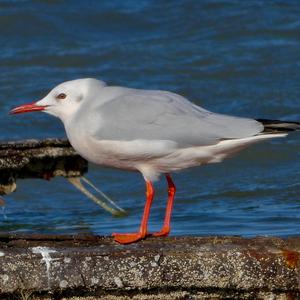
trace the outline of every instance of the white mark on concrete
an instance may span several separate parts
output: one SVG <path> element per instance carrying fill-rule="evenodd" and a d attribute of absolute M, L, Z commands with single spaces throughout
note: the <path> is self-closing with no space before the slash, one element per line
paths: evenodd
<path fill-rule="evenodd" d="M 62 280 L 62 282 L 61 280 L 59 284 L 60 288 L 66 288 L 68 286 L 68 282 L 66 280 Z"/>
<path fill-rule="evenodd" d="M 3 284 L 6 284 L 9 279 L 9 276 L 7 274 L 3 274 L 2 276 L 1 274 L 1 278 L 3 282 Z"/>
<path fill-rule="evenodd" d="M 97 285 L 99 281 L 99 279 L 94 277 L 92 277 L 91 280 L 92 285 Z"/>
<path fill-rule="evenodd" d="M 153 267 L 157 267 L 158 266 L 158 262 L 159 262 L 161 256 L 159 255 L 161 254 L 158 254 L 154 256 L 154 262 L 150 262 L 150 265 Z"/>
<path fill-rule="evenodd" d="M 132 261 L 130 262 L 129 263 L 130 267 L 134 267 L 138 264 L 137 263 Z"/>
<path fill-rule="evenodd" d="M 51 261 L 56 260 L 51 258 L 50 253 L 54 253 L 57 252 L 56 250 L 48 248 L 48 247 L 37 246 L 32 248 L 32 252 L 36 254 L 41 254 L 42 256 L 42 260 L 45 262 L 46 266 L 46 273 L 48 281 L 48 287 L 50 287 L 50 271 Z"/>
<path fill-rule="evenodd" d="M 5 253 L 1 251 L 0 252 L 0 257 L 6 256 L 5 255 Z"/>
<path fill-rule="evenodd" d="M 71 258 L 67 257 L 64 258 L 64 263 L 70 263 L 71 262 Z"/>
<path fill-rule="evenodd" d="M 155 262 L 150 262 L 151 267 L 157 267 L 159 265 Z"/>
<path fill-rule="evenodd" d="M 122 282 L 121 278 L 117 277 L 114 277 L 114 281 L 118 288 L 123 288 L 124 286 L 123 282 Z"/>
<path fill-rule="evenodd" d="M 161 256 L 162 255 L 158 254 L 154 256 L 155 263 L 156 262 L 158 262 Z"/>

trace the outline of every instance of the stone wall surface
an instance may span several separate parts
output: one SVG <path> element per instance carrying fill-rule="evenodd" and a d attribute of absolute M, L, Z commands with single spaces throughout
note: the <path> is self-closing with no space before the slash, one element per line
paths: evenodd
<path fill-rule="evenodd" d="M 0 240 L 0 297 L 10 299 L 14 296 L 23 299 L 163 299 L 300 299 L 300 237 L 286 239 L 262 237 L 247 239 L 236 237 L 186 237 L 152 238 L 130 245 L 119 245 L 109 237 L 87 236 L 38 236 L 1 235 Z"/>

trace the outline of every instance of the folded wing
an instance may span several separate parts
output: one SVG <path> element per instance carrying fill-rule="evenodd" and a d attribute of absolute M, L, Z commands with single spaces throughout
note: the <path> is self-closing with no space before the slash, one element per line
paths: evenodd
<path fill-rule="evenodd" d="M 220 114 L 213 113 L 193 104 L 186 99 L 176 94 L 163 91 L 151 91 L 128 89 L 124 89 L 124 93 L 120 93 L 117 97 L 95 108 L 96 112 L 94 115 L 99 116 L 99 126 L 92 133 L 93 137 L 99 140 L 108 140 L 129 141 L 141 139 L 144 140 L 166 140 L 174 142 L 180 147 L 200 146 L 216 144 L 221 140 L 242 138 L 252 136 L 260 133 L 263 129 L 262 124 L 252 119 L 234 117 Z"/>

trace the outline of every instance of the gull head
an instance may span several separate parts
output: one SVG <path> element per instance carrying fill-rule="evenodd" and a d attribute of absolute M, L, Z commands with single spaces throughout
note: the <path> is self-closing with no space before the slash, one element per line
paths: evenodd
<path fill-rule="evenodd" d="M 84 79 L 79 79 L 65 82 L 60 84 L 54 88 L 42 99 L 38 101 L 32 103 L 24 104 L 20 106 L 16 107 L 10 111 L 10 114 L 18 114 L 27 112 L 42 111 L 60 118 L 63 122 L 75 114 L 78 110 L 81 105 L 85 102 L 97 95 L 98 91 L 106 85 L 103 81 L 91 78 L 86 78 Z"/>

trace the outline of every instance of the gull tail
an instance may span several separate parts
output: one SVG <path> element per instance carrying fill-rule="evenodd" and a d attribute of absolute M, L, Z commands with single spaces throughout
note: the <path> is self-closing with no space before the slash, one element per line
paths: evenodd
<path fill-rule="evenodd" d="M 105 194 L 91 183 L 89 180 L 84 177 L 70 177 L 69 176 L 68 181 L 72 184 L 89 198 L 99 205 L 100 206 L 105 210 L 116 216 L 123 216 L 127 215 L 127 212 L 119 206 Z M 102 200 L 97 197 L 90 192 L 83 186 L 82 181 L 92 188 L 96 192 L 101 195 L 101 197 L 105 199 L 105 201 Z"/>
<path fill-rule="evenodd" d="M 257 119 L 255 120 L 263 124 L 264 128 L 265 129 L 261 132 L 264 133 L 288 133 L 292 131 L 300 131 L 300 122 L 286 121 L 275 120 L 261 119 Z"/>

